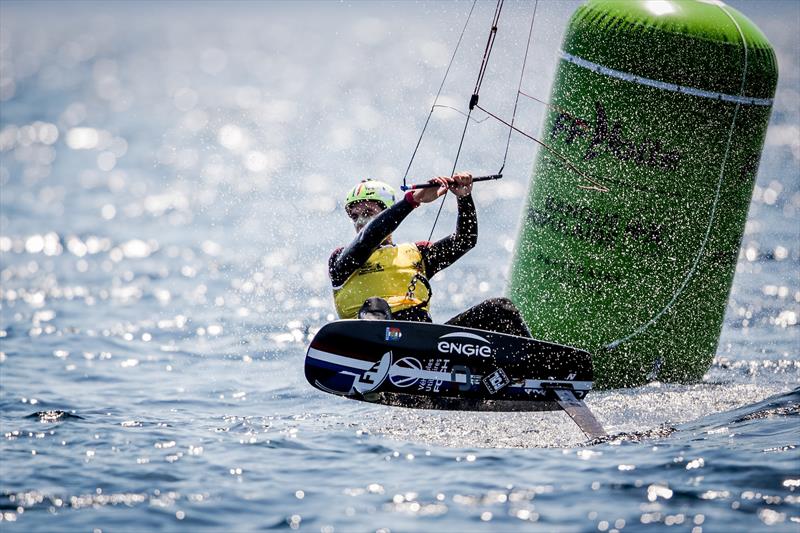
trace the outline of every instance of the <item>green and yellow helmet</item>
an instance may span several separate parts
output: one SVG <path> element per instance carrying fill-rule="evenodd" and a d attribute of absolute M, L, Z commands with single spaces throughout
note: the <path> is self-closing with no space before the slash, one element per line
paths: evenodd
<path fill-rule="evenodd" d="M 369 179 L 363 180 L 350 191 L 345 200 L 344 209 L 349 215 L 349 208 L 354 204 L 361 201 L 375 201 L 382 205 L 385 209 L 391 207 L 395 202 L 395 190 L 388 184 L 376 180 Z"/>

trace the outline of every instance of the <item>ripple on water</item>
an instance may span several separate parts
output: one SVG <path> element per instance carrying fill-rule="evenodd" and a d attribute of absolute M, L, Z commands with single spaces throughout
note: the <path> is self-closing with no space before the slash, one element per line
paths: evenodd
<path fill-rule="evenodd" d="M 50 410 L 46 411 L 39 411 L 26 416 L 27 419 L 37 419 L 43 423 L 61 422 L 73 420 L 84 420 L 84 417 L 73 413 L 59 410 Z"/>

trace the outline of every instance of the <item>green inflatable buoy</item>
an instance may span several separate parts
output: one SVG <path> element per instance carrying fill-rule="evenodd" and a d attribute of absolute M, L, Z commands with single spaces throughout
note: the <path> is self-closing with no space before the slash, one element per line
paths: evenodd
<path fill-rule="evenodd" d="M 701 379 L 714 358 L 777 83 L 777 62 L 770 43 L 757 27 L 740 13 L 717 0 L 591 0 L 575 11 L 566 33 L 542 136 L 553 151 L 539 150 L 513 260 L 508 295 L 520 308 L 532 332 L 538 338 L 583 348 L 595 353 L 595 382 L 600 388 L 637 386 L 651 380 L 683 382 Z"/>

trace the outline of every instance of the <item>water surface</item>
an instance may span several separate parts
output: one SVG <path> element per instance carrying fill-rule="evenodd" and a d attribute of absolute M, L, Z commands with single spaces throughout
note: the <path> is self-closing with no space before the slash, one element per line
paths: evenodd
<path fill-rule="evenodd" d="M 590 444 L 563 413 L 449 413 L 405 410 L 357 403 L 318 392 L 307 385 L 301 371 L 306 343 L 333 314 L 325 263 L 331 250 L 349 240 L 353 231 L 341 212 L 341 196 L 354 181 L 369 175 L 399 184 L 469 7 L 469 3 L 369 4 L 4 2 L 0 6 L 0 448 L 0 513 L 3 531 L 265 530 L 621 531 L 675 527 L 680 531 L 797 531 L 800 521 L 800 328 L 800 235 L 800 95 L 797 33 L 800 8 L 793 2 L 735 3 L 766 32 L 778 51 L 782 75 L 717 356 L 703 382 L 684 386 L 655 383 L 635 389 L 592 393 L 587 402 L 613 437 Z M 535 149 L 515 137 L 502 183 L 475 187 L 481 230 L 478 248 L 434 279 L 434 316 L 441 321 L 486 297 L 502 294 Z M 509 3 L 481 100 L 507 116 L 512 106 L 531 6 Z M 524 89 L 546 100 L 563 29 L 575 2 L 545 2 L 540 6 Z M 416 179 L 449 172 L 463 119 L 454 111 L 441 110 L 434 117 L 410 173 Z M 447 104 L 463 109 L 474 79 L 493 5 L 480 3 L 442 95 Z M 470 129 L 459 166 L 477 173 L 493 173 L 500 165 L 507 131 L 488 120 Z M 396 234 L 398 240 L 424 240 L 431 228 L 435 210 L 417 210 Z M 544 108 L 526 99 L 517 114 L 520 128 L 537 132 Z M 443 237 L 454 225 L 455 202 L 448 200 L 434 235 Z"/>

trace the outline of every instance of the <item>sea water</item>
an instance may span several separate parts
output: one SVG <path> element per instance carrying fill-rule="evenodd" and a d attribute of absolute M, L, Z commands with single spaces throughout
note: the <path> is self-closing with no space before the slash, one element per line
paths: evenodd
<path fill-rule="evenodd" d="M 625 531 L 673 529 L 677 531 L 797 531 L 800 526 L 800 282 L 800 184 L 800 70 L 797 40 L 800 10 L 796 2 L 734 3 L 763 29 L 777 49 L 781 79 L 717 355 L 703 382 L 685 385 L 654 383 L 635 389 L 591 393 L 587 402 L 612 437 L 589 443 L 564 413 L 480 413 L 413 411 L 345 400 L 311 389 L 302 375 L 305 346 L 333 313 L 326 258 L 354 235 L 340 205 L 348 186 L 369 176 L 400 184 L 471 5 L 467 3 L 306 3 L 2 2 L 0 10 L 0 525 L 3 531 L 298 530 L 311 531 Z M 535 147 L 516 134 L 511 140 L 503 181 L 474 187 L 481 231 L 476 249 L 433 279 L 433 315 L 441 321 L 488 297 L 502 295 Z M 450 172 L 495 5 L 478 3 L 408 175 L 412 182 Z M 508 118 L 513 109 L 532 5 L 510 3 L 505 10 L 481 94 L 481 105 Z M 546 100 L 571 2 L 540 2 L 522 88 L 527 94 Z M 457 167 L 478 174 L 495 173 L 502 163 L 508 129 L 475 112 Z M 395 234 L 397 241 L 427 239 L 437 213 L 435 204 L 415 211 Z M 517 112 L 517 127 L 537 135 L 545 105 L 523 96 Z M 456 204 L 450 197 L 434 230 L 434 240 L 453 231 Z"/>

